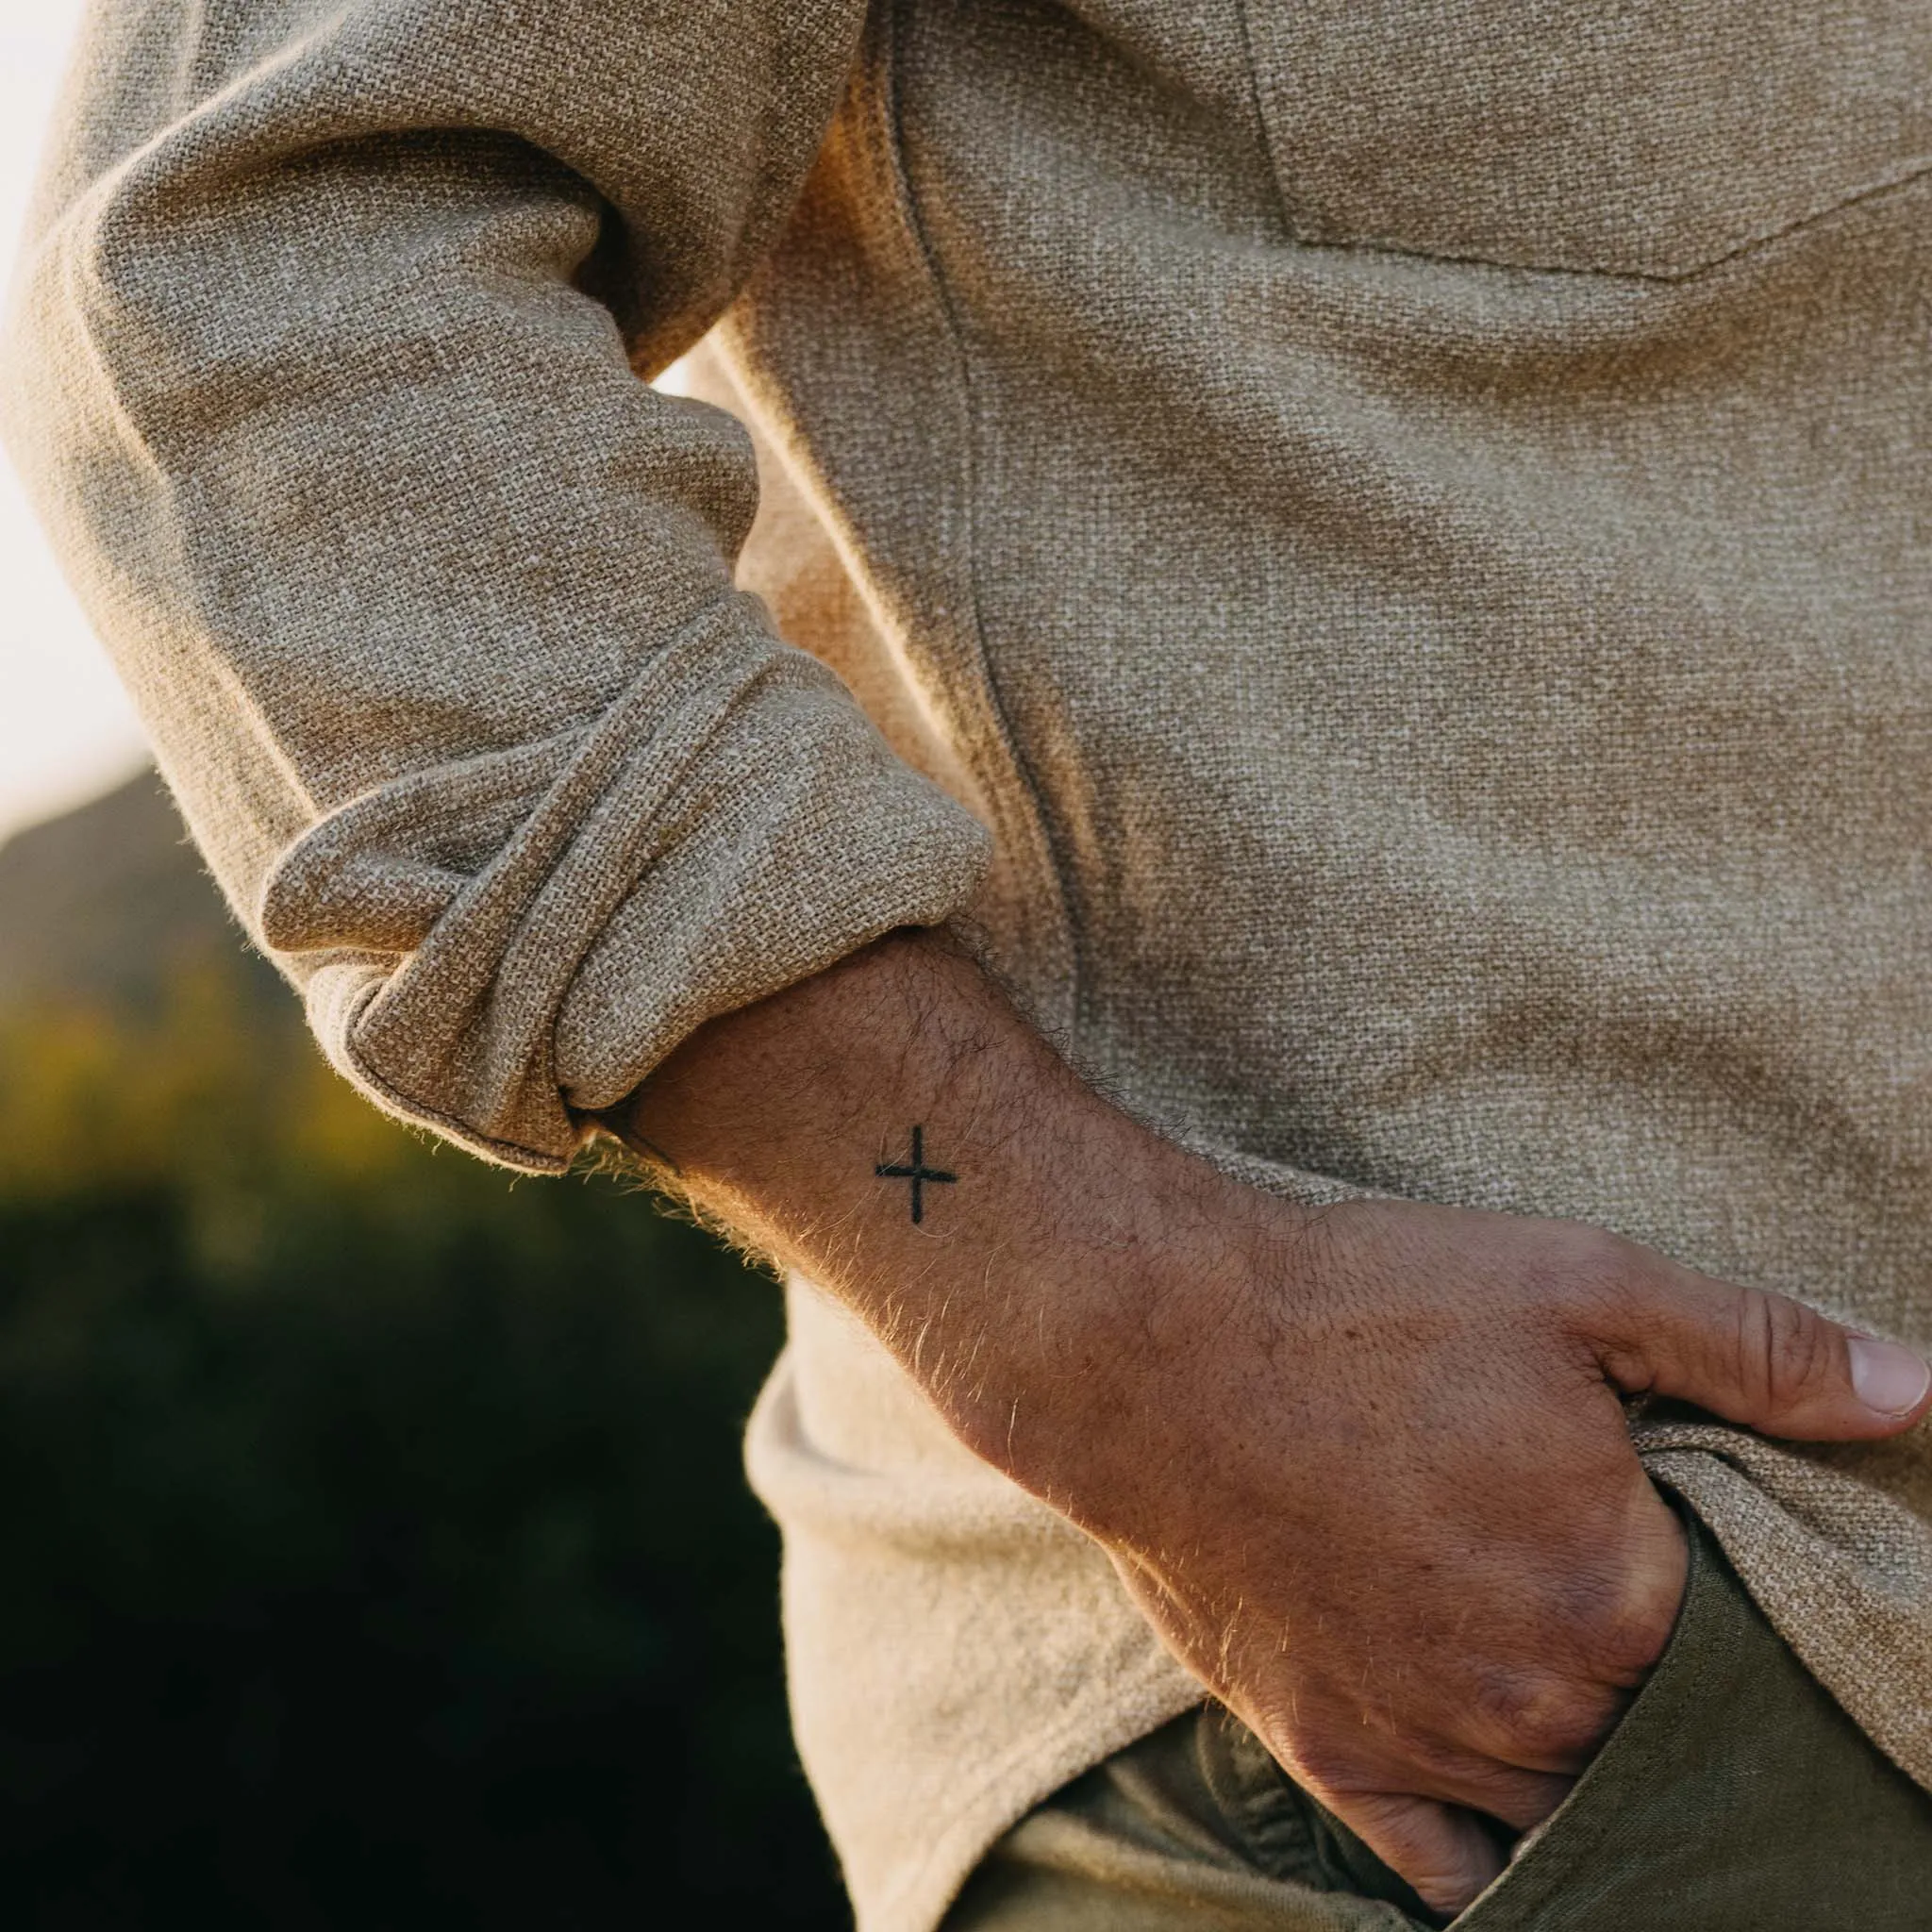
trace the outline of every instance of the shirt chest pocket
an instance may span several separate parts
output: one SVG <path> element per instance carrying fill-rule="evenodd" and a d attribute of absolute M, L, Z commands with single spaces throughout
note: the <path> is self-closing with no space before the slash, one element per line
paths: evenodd
<path fill-rule="evenodd" d="M 1525 266 L 1678 277 L 1854 198 L 1932 167 L 1932 0 L 1243 0 L 1261 109 L 1291 225 L 1308 242 L 1384 245 L 1424 254 Z"/>

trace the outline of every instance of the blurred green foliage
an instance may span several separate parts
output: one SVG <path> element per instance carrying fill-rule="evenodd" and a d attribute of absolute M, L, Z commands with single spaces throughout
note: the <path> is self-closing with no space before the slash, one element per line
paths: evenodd
<path fill-rule="evenodd" d="M 609 1928 L 623 1924 L 828 1927 L 848 1922 L 785 1727 L 776 1625 L 776 1540 L 741 1483 L 737 1432 L 781 1335 L 775 1287 L 608 1177 L 519 1182 L 384 1121 L 323 1066 L 284 997 L 219 922 L 209 913 L 131 976 L 0 989 L 0 1907 L 6 1924 L 75 1932 L 145 1928 Z"/>

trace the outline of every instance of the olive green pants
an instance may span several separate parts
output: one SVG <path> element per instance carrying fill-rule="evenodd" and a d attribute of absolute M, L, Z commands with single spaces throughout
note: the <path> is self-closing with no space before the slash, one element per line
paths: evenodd
<path fill-rule="evenodd" d="M 1692 1526 L 1690 1580 L 1674 1634 L 1652 1678 L 1558 1812 L 1521 1848 L 1507 1873 L 1455 1923 L 1458 1932 L 1932 1932 L 1932 1801 L 1879 1755 L 1771 1630 L 1706 1534 Z M 1400 1932 L 1438 1924 L 1399 1879 L 1280 1772 L 1248 1730 L 1211 1705 L 1177 1720 L 1071 1784 L 1011 1830 L 989 1854 L 946 1921 L 945 1932 Z"/>

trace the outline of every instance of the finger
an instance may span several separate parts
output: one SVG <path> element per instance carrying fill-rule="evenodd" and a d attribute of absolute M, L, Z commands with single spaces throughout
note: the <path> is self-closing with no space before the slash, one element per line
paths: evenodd
<path fill-rule="evenodd" d="M 1650 1257 L 1596 1311 L 1599 1359 L 1613 1383 L 1626 1393 L 1653 1392 L 1689 1401 L 1764 1433 L 1800 1440 L 1870 1440 L 1898 1433 L 1919 1420 L 1932 1400 L 1932 1366 L 1910 1349 L 1856 1334 L 1789 1297 L 1727 1284 Z"/>
<path fill-rule="evenodd" d="M 1447 1915 L 1461 1911 L 1501 1874 L 1507 1859 L 1494 1836 L 1474 1814 L 1455 1806 L 1408 1795 L 1379 1793 L 1336 1793 L 1324 1790 L 1317 1794 L 1386 1864 L 1401 1875 L 1433 1910 Z"/>
<path fill-rule="evenodd" d="M 1421 1789 L 1417 1794 L 1494 1818 L 1519 1833 L 1528 1831 L 1547 1819 L 1567 1796 L 1575 1780 L 1574 1776 L 1533 1771 L 1458 1751 L 1445 1752 L 1427 1772 L 1414 1778 Z"/>

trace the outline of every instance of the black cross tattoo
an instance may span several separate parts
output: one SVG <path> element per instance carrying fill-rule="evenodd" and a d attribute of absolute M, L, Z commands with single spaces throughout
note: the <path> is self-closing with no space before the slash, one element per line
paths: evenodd
<path fill-rule="evenodd" d="M 875 1176 L 907 1179 L 910 1184 L 910 1216 L 914 1224 L 923 1221 L 923 1186 L 930 1182 L 951 1184 L 957 1181 L 956 1174 L 925 1167 L 923 1154 L 923 1126 L 916 1124 L 911 1128 L 911 1150 L 908 1165 L 881 1163 L 875 1166 Z"/>

